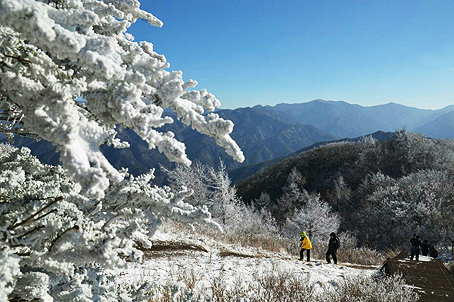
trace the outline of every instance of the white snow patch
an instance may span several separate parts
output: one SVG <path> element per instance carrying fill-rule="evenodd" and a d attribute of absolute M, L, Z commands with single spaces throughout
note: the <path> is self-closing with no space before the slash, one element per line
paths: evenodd
<path fill-rule="evenodd" d="M 435 261 L 435 259 L 433 257 L 425 256 L 420 255 L 418 261 L 419 262 L 426 262 Z M 408 258 L 408 259 L 397 260 L 400 262 L 409 262 L 416 261 L 416 258 L 415 258 L 412 260 Z"/>
<path fill-rule="evenodd" d="M 178 275 L 193 274 L 201 287 L 207 289 L 211 287 L 212 280 L 221 276 L 225 279 L 226 286 L 232 288 L 239 283 L 243 285 L 253 282 L 255 276 L 277 271 L 289 273 L 297 277 L 305 278 L 322 290 L 324 286 L 336 287 L 337 283 L 349 276 L 358 275 L 372 275 L 379 270 L 354 268 L 343 265 L 328 264 L 324 261 L 316 260 L 309 262 L 292 259 L 288 256 L 278 255 L 271 257 L 263 257 L 251 258 L 230 256 L 221 257 L 218 251 L 212 251 L 207 253 L 197 252 L 186 253 L 185 255 L 175 255 L 167 257 L 159 257 L 147 260 L 143 264 L 135 263 L 130 264 L 128 268 L 117 272 L 120 277 L 120 282 L 127 284 L 139 284 L 147 281 L 156 286 L 164 286 L 168 284 L 174 284 Z"/>

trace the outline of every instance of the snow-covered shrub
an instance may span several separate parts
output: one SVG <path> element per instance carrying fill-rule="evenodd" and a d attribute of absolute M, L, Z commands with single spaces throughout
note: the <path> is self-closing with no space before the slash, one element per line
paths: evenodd
<path fill-rule="evenodd" d="M 308 194 L 307 198 L 302 206 L 293 216 L 287 218 L 287 222 L 283 229 L 284 233 L 291 237 L 297 238 L 301 231 L 306 231 L 312 242 L 324 242 L 329 240 L 329 234 L 334 231 L 336 234 L 340 224 L 340 218 L 337 213 L 333 212 L 329 204 L 320 199 L 319 195 L 312 194 Z"/>

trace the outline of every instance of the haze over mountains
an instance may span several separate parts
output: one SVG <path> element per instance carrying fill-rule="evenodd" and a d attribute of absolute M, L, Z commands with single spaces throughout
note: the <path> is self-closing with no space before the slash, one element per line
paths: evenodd
<path fill-rule="evenodd" d="M 436 138 L 450 138 L 454 137 L 454 131 L 445 131 L 446 124 L 449 114 L 454 111 L 454 105 L 449 106 L 439 110 L 430 110 L 420 109 L 392 103 L 377 106 L 365 107 L 358 105 L 354 105 L 340 101 L 336 102 L 332 101 L 315 100 L 310 102 L 298 104 L 279 104 L 275 106 L 255 106 L 255 108 L 286 118 L 289 122 L 313 125 L 323 131 L 333 135 L 337 138 L 351 138 L 364 135 L 378 131 L 396 131 L 403 127 L 412 132 L 417 132 L 425 134 L 430 129 L 431 137 Z"/>
<path fill-rule="evenodd" d="M 210 138 L 202 135 L 177 121 L 173 124 L 164 126 L 164 131 L 171 131 L 175 133 L 175 137 L 186 144 L 188 157 L 193 161 L 198 161 L 208 165 L 216 166 L 220 159 L 226 164 L 228 170 L 255 164 L 285 156 L 319 142 L 359 137 L 379 131 L 392 132 L 406 127 L 408 131 L 422 133 L 433 138 L 454 138 L 454 105 L 438 110 L 424 110 L 391 103 L 385 105 L 366 107 L 340 102 L 315 100 L 310 102 L 297 104 L 279 104 L 275 106 L 259 106 L 216 111 L 221 117 L 232 120 L 235 124 L 232 137 L 242 149 L 247 160 L 241 164 L 234 161 Z M 127 167 L 132 174 L 136 175 L 146 172 L 151 168 L 156 168 L 157 184 L 163 181 L 156 163 L 167 163 L 163 166 L 171 167 L 172 163 L 165 160 L 163 155 L 155 150 L 148 150 L 147 144 L 130 130 L 122 130 L 117 137 L 130 142 L 131 148 L 119 149 L 103 146 L 102 151 L 115 168 Z M 59 159 L 53 152 L 53 148 L 47 141 L 36 142 L 30 139 L 18 138 L 16 144 L 29 147 L 36 156 L 46 163 L 57 164 Z"/>

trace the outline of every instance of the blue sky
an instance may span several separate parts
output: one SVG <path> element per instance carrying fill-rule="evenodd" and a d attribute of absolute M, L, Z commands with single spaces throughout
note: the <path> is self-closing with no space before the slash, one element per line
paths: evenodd
<path fill-rule="evenodd" d="M 371 106 L 393 102 L 413 107 L 428 109 L 438 109 L 454 104 L 454 0 L 278 0 L 141 0 L 142 8 L 164 21 L 163 28 L 156 28 L 141 20 L 128 29 L 138 41 L 145 40 L 153 43 L 156 51 L 166 56 L 171 65 L 170 70 L 182 70 L 185 79 L 193 79 L 199 82 L 197 89 L 206 89 L 215 94 L 222 104 L 222 108 L 235 108 L 258 105 L 274 105 L 278 103 L 300 103 L 318 99 L 340 101 L 367 106 Z"/>

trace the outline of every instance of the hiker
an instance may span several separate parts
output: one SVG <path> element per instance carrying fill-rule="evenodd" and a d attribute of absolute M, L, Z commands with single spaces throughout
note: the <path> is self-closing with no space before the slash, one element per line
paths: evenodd
<path fill-rule="evenodd" d="M 430 256 L 434 258 L 437 258 L 438 256 L 438 252 L 433 245 L 432 247 L 431 245 L 430 252 Z"/>
<path fill-rule="evenodd" d="M 300 248 L 301 248 L 300 252 L 300 256 L 299 260 L 304 260 L 303 258 L 303 254 L 305 250 L 306 252 L 307 260 L 309 263 L 310 259 L 310 250 L 312 247 L 312 245 L 310 239 L 307 237 L 306 232 L 305 233 L 304 231 L 300 233 Z"/>
<path fill-rule="evenodd" d="M 327 263 L 330 263 L 330 256 L 332 256 L 335 265 L 336 263 L 337 265 L 337 251 L 340 246 L 340 241 L 339 239 L 333 231 L 330 235 L 330 237 L 328 245 L 328 250 L 326 254 L 326 259 Z"/>
<path fill-rule="evenodd" d="M 422 244 L 421 247 L 421 252 L 423 256 L 427 256 L 429 253 L 430 247 L 431 247 L 426 239 L 425 239 Z"/>
<path fill-rule="evenodd" d="M 419 259 L 420 250 L 421 242 L 419 239 L 419 235 L 416 235 L 416 233 L 410 241 L 411 245 L 411 254 L 410 258 L 412 261 L 415 255 L 416 257 L 416 261 L 420 260 Z"/>

